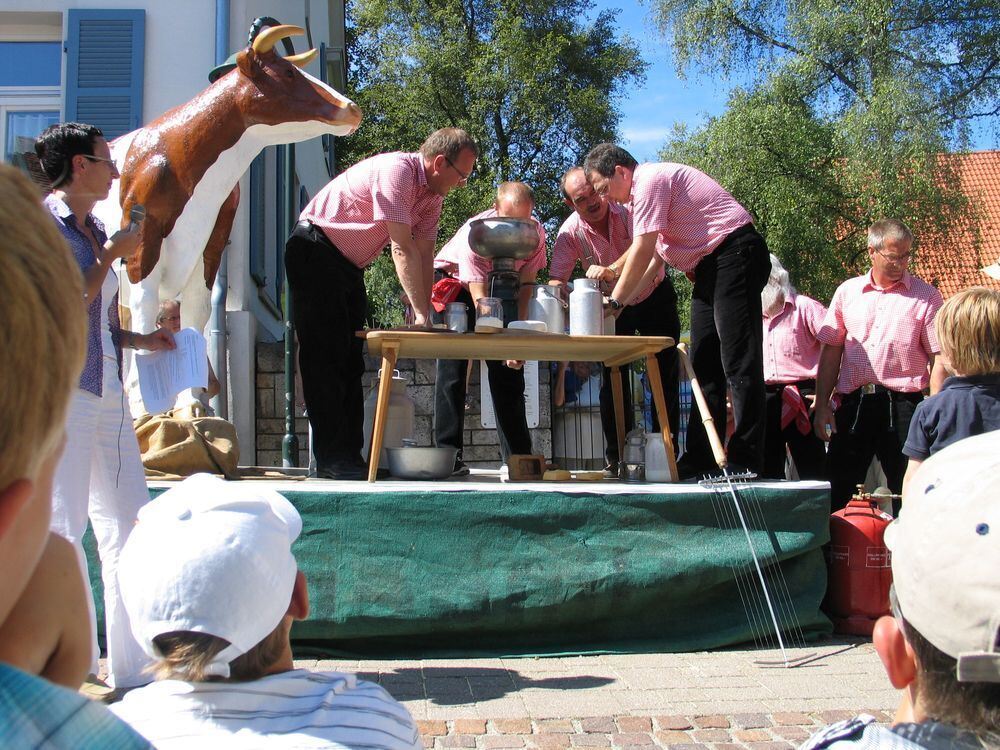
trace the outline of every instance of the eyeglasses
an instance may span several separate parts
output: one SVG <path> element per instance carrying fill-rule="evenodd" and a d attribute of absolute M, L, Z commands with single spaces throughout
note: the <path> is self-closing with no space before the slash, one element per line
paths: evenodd
<path fill-rule="evenodd" d="M 877 250 L 877 253 L 890 262 L 901 264 L 908 264 L 911 254 L 909 253 L 897 255 L 891 255 L 886 253 L 881 250 Z"/>
<path fill-rule="evenodd" d="M 457 167 L 447 155 L 443 155 L 446 161 L 454 170 L 461 178 L 461 182 L 466 183 L 471 178 L 472 173 L 466 174 L 461 171 Z"/>
<path fill-rule="evenodd" d="M 104 162 L 109 164 L 114 167 L 115 163 L 113 159 L 91 155 L 83 155 L 87 160 L 94 162 Z"/>

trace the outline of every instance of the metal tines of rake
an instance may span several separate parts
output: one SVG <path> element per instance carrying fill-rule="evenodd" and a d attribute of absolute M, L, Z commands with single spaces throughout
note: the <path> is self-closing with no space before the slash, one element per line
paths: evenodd
<path fill-rule="evenodd" d="M 805 646 L 805 640 L 778 557 L 779 550 L 772 543 L 770 551 L 757 548 L 750 530 L 765 532 L 765 537 L 771 537 L 756 492 L 749 482 L 757 476 L 750 472 L 732 474 L 723 466 L 721 476 L 704 478 L 699 484 L 713 491 L 713 509 L 722 528 L 742 529 L 750 554 L 748 559 L 731 567 L 733 572 L 755 644 L 759 646 L 769 645 L 771 635 L 767 626 L 770 619 L 773 635 L 782 654 L 781 662 L 759 660 L 754 662 L 764 667 L 783 666 L 787 668 L 799 665 L 811 659 L 813 653 L 790 660 L 786 648 L 786 638 L 790 646 Z M 754 577 L 759 584 L 759 589 L 755 584 Z"/>

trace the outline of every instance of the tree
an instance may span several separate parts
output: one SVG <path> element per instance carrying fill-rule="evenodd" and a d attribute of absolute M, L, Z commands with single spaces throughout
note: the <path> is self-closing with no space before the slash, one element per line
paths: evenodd
<path fill-rule="evenodd" d="M 579 162 L 593 144 L 614 138 L 619 117 L 613 101 L 628 81 L 642 78 L 646 66 L 630 39 L 617 37 L 613 11 L 602 11 L 590 25 L 580 23 L 591 5 L 582 0 L 358 0 L 350 5 L 349 50 L 350 94 L 366 114 L 359 132 L 343 143 L 341 167 L 383 150 L 415 150 L 427 134 L 445 125 L 467 129 L 482 149 L 475 174 L 467 188 L 455 191 L 446 200 L 439 235 L 446 240 L 468 217 L 491 206 L 496 185 L 505 180 L 522 180 L 533 187 L 536 197 L 536 211 L 541 221 L 552 228 L 567 215 L 557 189 L 562 172 Z M 391 286 L 378 304 L 391 304 Z"/>
<path fill-rule="evenodd" d="M 727 112 L 693 134 L 678 130 L 665 149 L 665 156 L 703 167 L 735 193 L 757 216 L 771 246 L 808 290 L 824 298 L 862 252 L 867 224 L 889 214 L 907 221 L 920 236 L 946 236 L 950 229 L 970 218 L 953 173 L 953 163 L 941 154 L 968 146 L 971 125 L 986 118 L 995 123 L 1000 108 L 1000 12 L 995 0 L 946 0 L 942 2 L 893 3 L 889 0 L 794 0 L 784 3 L 773 0 L 655 0 L 659 20 L 671 38 L 679 73 L 702 68 L 716 75 L 740 69 L 754 80 L 752 90 L 732 93 Z"/>

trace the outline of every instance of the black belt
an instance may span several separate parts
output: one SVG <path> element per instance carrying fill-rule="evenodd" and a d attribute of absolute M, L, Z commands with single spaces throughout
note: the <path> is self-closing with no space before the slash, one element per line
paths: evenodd
<path fill-rule="evenodd" d="M 765 387 L 768 393 L 776 393 L 781 391 L 788 386 L 794 386 L 800 390 L 804 390 L 815 391 L 815 380 L 810 379 L 786 383 L 767 384 Z"/>
<path fill-rule="evenodd" d="M 878 396 L 888 396 L 891 400 L 898 401 L 906 400 L 907 401 L 918 402 L 923 400 L 923 393 L 919 391 L 915 392 L 903 392 L 889 389 L 880 384 L 867 384 L 849 393 L 841 395 L 841 401 L 844 402 Z"/>

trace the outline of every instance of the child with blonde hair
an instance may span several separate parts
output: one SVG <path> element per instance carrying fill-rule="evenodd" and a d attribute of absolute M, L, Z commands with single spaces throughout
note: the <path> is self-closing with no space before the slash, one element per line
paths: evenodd
<path fill-rule="evenodd" d="M 931 455 L 963 438 L 1000 429 L 1000 292 L 981 287 L 972 287 L 949 298 L 939 310 L 935 319 L 935 328 L 945 366 L 954 374 L 945 380 L 941 390 L 918 405 L 914 413 L 903 452 L 909 459 L 904 482 L 904 488 L 921 463 Z"/>

